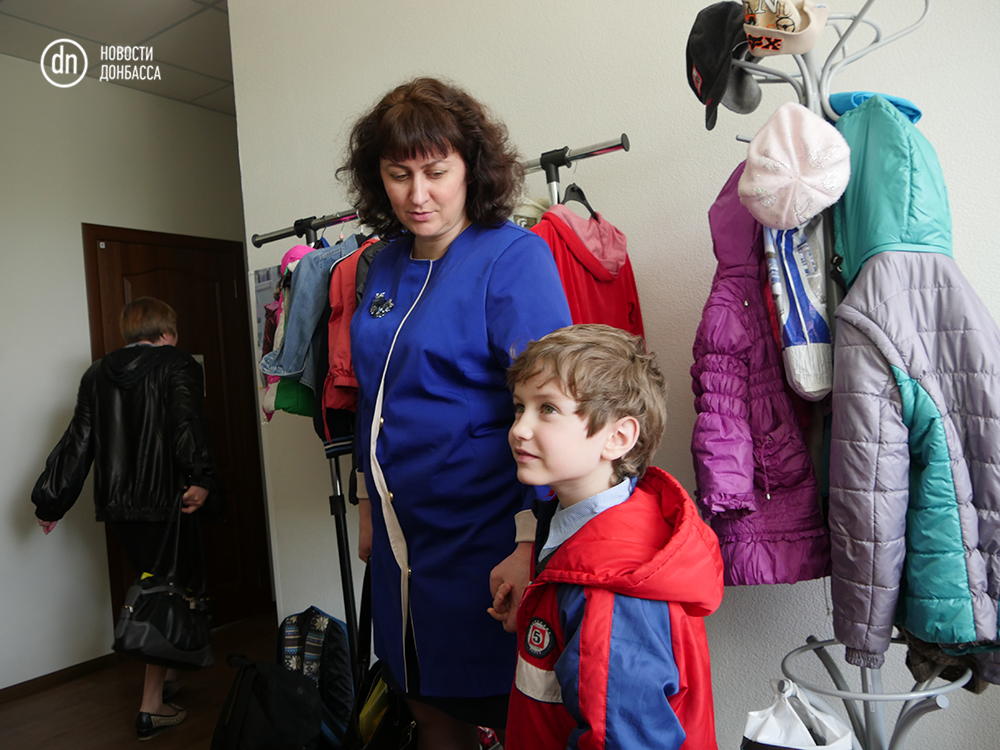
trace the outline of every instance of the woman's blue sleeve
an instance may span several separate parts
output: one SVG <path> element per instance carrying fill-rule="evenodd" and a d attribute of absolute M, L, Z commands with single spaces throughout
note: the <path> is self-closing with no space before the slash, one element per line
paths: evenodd
<path fill-rule="evenodd" d="M 503 367 L 507 367 L 515 356 L 522 351 L 530 341 L 538 339 L 555 330 L 572 324 L 572 318 L 556 265 L 549 248 L 541 238 L 529 234 L 513 242 L 500 256 L 494 265 L 488 285 L 486 307 L 489 342 L 494 355 Z"/>

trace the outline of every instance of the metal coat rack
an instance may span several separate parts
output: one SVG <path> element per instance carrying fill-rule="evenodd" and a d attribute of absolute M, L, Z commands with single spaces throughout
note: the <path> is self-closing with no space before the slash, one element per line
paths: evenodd
<path fill-rule="evenodd" d="M 861 750 L 901 750 L 916 722 L 924 715 L 949 707 L 948 694 L 966 685 L 973 676 L 969 668 L 957 679 L 932 688 L 943 667 L 939 667 L 931 678 L 917 684 L 907 693 L 884 693 L 881 672 L 878 668 L 860 668 L 862 691 L 851 691 L 839 668 L 827 649 L 839 643 L 835 640 L 821 641 L 809 635 L 805 645 L 790 652 L 782 659 L 781 670 L 785 677 L 811 692 L 843 700 L 855 737 L 855 747 Z M 755 62 L 734 59 L 732 63 L 754 73 L 758 84 L 787 83 L 791 85 L 800 103 L 815 113 L 834 122 L 840 117 L 830 106 L 830 84 L 833 77 L 844 67 L 916 30 L 926 21 L 930 8 L 930 0 L 924 0 L 923 12 L 915 23 L 884 38 L 878 24 L 866 16 L 877 0 L 868 0 L 857 14 L 829 13 L 827 22 L 838 34 L 839 39 L 822 64 L 815 49 L 800 55 L 791 55 L 798 68 L 798 73 L 791 74 Z M 831 688 L 805 682 L 791 674 L 791 663 L 797 656 L 811 651 L 819 658 L 834 684 Z M 856 52 L 848 53 L 847 42 L 862 23 L 874 30 L 874 40 Z M 889 702 L 903 702 L 891 735 L 886 725 L 885 704 Z M 832 247 L 831 221 L 825 220 L 828 247 Z M 905 644 L 903 640 L 893 638 L 891 646 Z M 850 22 L 845 31 L 838 22 Z"/>
<path fill-rule="evenodd" d="M 929 713 L 946 708 L 950 705 L 947 694 L 965 686 L 973 676 L 972 668 L 967 668 L 959 678 L 935 687 L 930 687 L 943 670 L 945 665 L 938 665 L 930 678 L 915 684 L 909 693 L 884 693 L 880 668 L 860 668 L 862 691 L 851 691 L 838 666 L 826 649 L 839 644 L 837 640 L 819 640 L 809 635 L 805 645 L 788 653 L 780 663 L 783 675 L 805 690 L 843 700 L 855 736 L 855 748 L 862 750 L 902 750 L 909 734 L 918 720 Z M 811 651 L 817 655 L 834 684 L 834 688 L 813 684 L 795 676 L 791 671 L 791 663 L 797 656 Z M 891 735 L 888 734 L 884 705 L 889 702 L 902 702 L 903 706 L 899 713 Z M 906 645 L 905 640 L 893 638 L 890 645 Z"/>
<path fill-rule="evenodd" d="M 878 23 L 866 16 L 877 0 L 868 0 L 858 13 L 830 13 L 826 23 L 837 32 L 839 39 L 823 63 L 819 63 L 818 53 L 813 49 L 800 55 L 782 55 L 793 58 L 799 70 L 798 74 L 790 74 L 759 63 L 734 59 L 733 64 L 759 75 L 755 80 L 760 84 L 787 83 L 792 86 L 800 103 L 816 113 L 834 122 L 840 117 L 832 108 L 829 101 L 831 79 L 844 67 L 891 43 L 915 31 L 925 22 L 930 10 L 930 0 L 925 0 L 922 14 L 915 23 L 885 38 Z M 873 41 L 853 54 L 847 51 L 846 44 L 861 24 L 869 26 L 875 33 Z M 846 30 L 842 30 L 839 22 L 850 21 Z"/>

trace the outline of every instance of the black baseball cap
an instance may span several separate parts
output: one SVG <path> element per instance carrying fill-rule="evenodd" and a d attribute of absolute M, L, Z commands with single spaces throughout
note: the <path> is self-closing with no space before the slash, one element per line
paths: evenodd
<path fill-rule="evenodd" d="M 706 129 L 713 130 L 717 119 L 717 109 L 720 103 L 733 111 L 744 114 L 754 111 L 761 102 L 761 89 L 750 72 L 738 66 L 733 66 L 733 59 L 749 58 L 749 49 L 744 28 L 745 15 L 742 2 L 726 0 L 706 7 L 698 13 L 689 35 L 686 54 L 688 83 L 706 108 Z"/>

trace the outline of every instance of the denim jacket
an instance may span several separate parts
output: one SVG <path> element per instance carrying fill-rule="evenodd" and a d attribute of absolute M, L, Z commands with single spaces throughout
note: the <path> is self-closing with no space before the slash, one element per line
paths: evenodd
<path fill-rule="evenodd" d="M 296 379 L 314 391 L 323 384 L 314 382 L 316 369 L 314 361 L 315 351 L 311 344 L 328 300 L 331 269 L 337 261 L 358 249 L 357 236 L 353 234 L 342 242 L 329 247 L 316 249 L 304 255 L 293 271 L 291 285 L 286 303 L 287 307 L 286 323 L 279 349 L 264 356 L 259 364 L 262 374 Z"/>

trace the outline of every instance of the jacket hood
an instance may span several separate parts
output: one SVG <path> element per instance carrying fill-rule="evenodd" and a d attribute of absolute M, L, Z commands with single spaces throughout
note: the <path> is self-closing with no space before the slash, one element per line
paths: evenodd
<path fill-rule="evenodd" d="M 605 511 L 589 521 L 554 553 L 539 579 L 603 588 L 636 598 L 673 602 L 681 605 L 690 616 L 705 616 L 717 610 L 723 596 L 723 568 L 717 537 L 700 518 L 693 502 L 675 478 L 658 468 L 650 467 L 629 500 Z"/>
<path fill-rule="evenodd" d="M 105 356 L 101 361 L 101 373 L 114 385 L 121 390 L 127 390 L 139 383 L 154 369 L 162 362 L 172 357 L 175 351 L 174 347 L 168 345 L 158 346 L 140 344 L 123 347 Z"/>
<path fill-rule="evenodd" d="M 580 263 L 585 267 L 600 281 L 611 281 L 616 277 L 627 259 L 627 244 L 625 235 L 616 227 L 604 219 L 598 212 L 596 218 L 586 219 L 579 216 L 566 206 L 558 204 L 551 207 L 542 218 L 551 222 L 556 231 Z"/>
<path fill-rule="evenodd" d="M 756 276 L 761 265 L 763 240 L 761 225 L 741 202 L 737 190 L 739 181 L 746 165 L 745 161 L 738 165 L 725 184 L 708 213 L 714 253 L 718 262 L 718 271 L 724 275 L 732 275 L 732 271 L 740 271 L 749 268 L 751 276 Z"/>
<path fill-rule="evenodd" d="M 903 113 L 881 96 L 874 96 L 844 115 L 835 124 L 851 148 L 851 178 L 843 195 L 833 209 L 837 251 L 843 258 L 842 271 L 849 286 L 866 261 L 876 254 L 887 251 L 934 252 L 952 257 L 952 226 L 946 188 L 940 164 L 932 146 Z"/>

